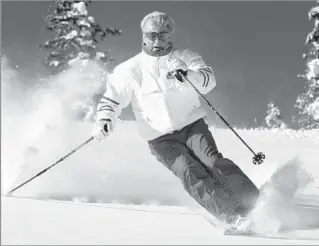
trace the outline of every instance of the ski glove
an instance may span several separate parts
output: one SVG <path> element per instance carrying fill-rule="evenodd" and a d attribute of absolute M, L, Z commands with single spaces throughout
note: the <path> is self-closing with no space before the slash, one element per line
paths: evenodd
<path fill-rule="evenodd" d="M 92 135 L 94 138 L 95 139 L 100 142 L 106 139 L 113 130 L 113 125 L 111 120 L 109 119 L 103 119 L 96 122 L 94 127 L 93 128 Z"/>
<path fill-rule="evenodd" d="M 175 77 L 181 82 L 184 82 L 183 77 L 184 76 L 187 76 L 187 71 L 188 69 L 186 63 L 181 60 L 177 58 L 171 58 L 167 63 L 168 70 L 167 77 L 169 79 Z M 182 73 L 183 76 L 181 76 Z"/>

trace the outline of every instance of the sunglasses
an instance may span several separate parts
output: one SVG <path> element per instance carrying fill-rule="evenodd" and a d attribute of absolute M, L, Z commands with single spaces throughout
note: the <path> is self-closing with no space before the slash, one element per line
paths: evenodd
<path fill-rule="evenodd" d="M 163 41 L 167 40 L 170 37 L 170 33 L 166 32 L 158 32 L 160 33 L 154 32 L 145 32 L 147 33 L 143 33 L 147 39 L 152 40 L 150 41 L 155 41 L 157 38 Z"/>

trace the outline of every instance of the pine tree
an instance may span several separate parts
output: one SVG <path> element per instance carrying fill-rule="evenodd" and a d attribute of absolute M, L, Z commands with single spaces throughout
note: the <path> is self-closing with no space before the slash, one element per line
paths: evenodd
<path fill-rule="evenodd" d="M 272 128 L 286 128 L 286 124 L 283 122 L 281 114 L 279 109 L 278 106 L 276 106 L 274 102 L 270 101 L 268 104 L 267 115 L 265 119 L 265 120 L 267 127 Z"/>
<path fill-rule="evenodd" d="M 46 29 L 56 34 L 54 38 L 45 42 L 41 47 L 48 52 L 45 63 L 49 69 L 49 74 L 54 75 L 59 75 L 64 74 L 65 86 L 64 93 L 69 95 L 73 99 L 68 103 L 69 111 L 69 115 L 78 120 L 94 121 L 96 106 L 103 91 L 103 82 L 105 79 L 108 66 L 113 59 L 108 56 L 107 52 L 99 51 L 98 46 L 109 35 L 120 35 L 122 31 L 112 28 L 103 28 L 95 22 L 94 17 L 88 15 L 88 9 L 92 1 L 59 0 L 55 0 L 55 5 L 49 9 L 49 13 L 45 18 L 47 24 Z M 75 68 L 71 79 L 67 72 L 70 72 L 69 68 Z M 75 87 L 80 88 L 82 92 L 76 91 Z M 76 84 L 71 85 L 72 77 Z"/>
<path fill-rule="evenodd" d="M 75 60 L 92 60 L 97 61 L 105 65 L 112 60 L 105 51 L 97 51 L 97 45 L 106 38 L 107 35 L 117 35 L 122 34 L 120 30 L 112 28 L 103 28 L 98 24 L 95 21 L 94 17 L 88 15 L 87 7 L 91 4 L 91 1 L 57 0 L 55 0 L 55 7 L 50 9 L 48 14 L 45 18 L 47 24 L 46 29 L 57 34 L 54 38 L 45 42 L 41 47 L 48 52 L 45 62 L 49 69 L 51 74 L 56 74 L 70 67 L 70 63 Z"/>
<path fill-rule="evenodd" d="M 299 109 L 299 116 L 297 121 L 300 127 L 307 129 L 315 128 L 319 128 L 319 1 L 317 1 L 316 6 L 310 9 L 308 14 L 309 20 L 314 20 L 314 27 L 312 31 L 308 34 L 305 43 L 312 46 L 307 52 L 303 54 L 303 58 L 305 59 L 307 67 L 304 74 L 298 76 L 305 81 L 305 92 L 298 96 L 295 106 Z"/>

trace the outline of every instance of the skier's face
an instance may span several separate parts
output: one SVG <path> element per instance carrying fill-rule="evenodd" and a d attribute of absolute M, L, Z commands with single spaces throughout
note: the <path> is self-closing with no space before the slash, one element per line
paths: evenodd
<path fill-rule="evenodd" d="M 168 29 L 164 27 L 166 26 L 156 26 L 151 22 L 147 22 L 144 27 L 143 34 L 143 44 L 150 50 L 156 52 L 164 51 L 165 50 L 170 46 L 171 40 L 171 33 L 166 30 Z"/>

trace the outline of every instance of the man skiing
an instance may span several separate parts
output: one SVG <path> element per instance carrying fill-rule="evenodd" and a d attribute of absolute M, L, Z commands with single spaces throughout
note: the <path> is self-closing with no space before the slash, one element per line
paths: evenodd
<path fill-rule="evenodd" d="M 109 75 L 105 92 L 97 107 L 97 118 L 92 133 L 94 138 L 102 142 L 113 130 L 122 108 L 126 107 L 131 103 L 137 120 L 141 136 L 147 141 L 153 155 L 180 179 L 186 191 L 202 206 L 221 221 L 231 222 L 239 216 L 245 216 L 251 209 L 259 195 L 259 191 L 247 176 L 230 160 L 226 158 L 219 152 L 214 139 L 204 119 L 206 112 L 201 106 L 198 92 L 184 78 L 186 77 L 196 88 L 200 93 L 205 94 L 212 90 L 216 85 L 214 73 L 211 67 L 207 66 L 200 55 L 187 49 L 174 49 L 170 38 L 174 30 L 174 20 L 166 14 L 155 11 L 145 16 L 141 22 L 142 38 L 142 52 L 115 67 L 113 73 Z"/>

